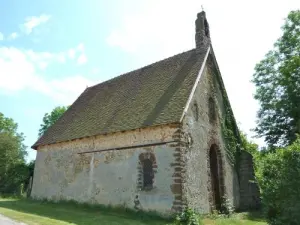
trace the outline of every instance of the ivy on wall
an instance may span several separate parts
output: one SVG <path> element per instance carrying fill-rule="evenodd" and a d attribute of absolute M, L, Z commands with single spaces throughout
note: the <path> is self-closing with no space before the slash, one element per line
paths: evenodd
<path fill-rule="evenodd" d="M 239 147 L 238 135 L 236 132 L 237 129 L 235 123 L 233 115 L 231 111 L 231 109 L 228 109 L 225 103 L 225 115 L 223 119 L 221 120 L 221 124 L 222 132 L 225 143 L 225 149 L 227 157 L 231 163 L 233 165 L 237 167 L 238 167 L 239 157 L 240 148 Z"/>
<path fill-rule="evenodd" d="M 211 68 L 215 78 L 217 78 L 213 81 L 216 82 L 220 88 L 224 106 L 224 113 L 223 117 L 220 118 L 222 132 L 225 143 L 225 147 L 226 155 L 230 163 L 237 168 L 239 167 L 240 145 L 241 141 L 239 132 L 230 104 L 225 88 L 222 78 L 219 71 L 213 58 L 215 56 L 212 56 L 210 63 L 210 68 Z"/>

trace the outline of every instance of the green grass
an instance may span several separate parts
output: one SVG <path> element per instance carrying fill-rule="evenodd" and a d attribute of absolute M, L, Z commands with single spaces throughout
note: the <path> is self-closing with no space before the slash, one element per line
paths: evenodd
<path fill-rule="evenodd" d="M 218 218 L 216 219 L 204 218 L 203 221 L 205 225 L 267 225 L 264 218 L 262 217 L 260 213 L 255 212 L 253 213 L 239 213 L 235 214 L 230 218 Z"/>
<path fill-rule="evenodd" d="M 154 214 L 137 213 L 131 210 L 126 210 L 119 208 L 112 209 L 108 207 L 81 205 L 75 203 L 65 202 L 55 203 L 43 201 L 35 201 L 27 199 L 7 198 L 0 198 L 0 214 L 8 217 L 14 220 L 23 222 L 29 225 L 64 225 L 68 224 L 85 225 L 122 225 L 163 225 L 170 224 L 170 221 L 160 218 L 158 215 Z M 231 218 L 222 218 L 216 219 L 204 218 L 204 225 L 233 225 L 237 224 L 250 225 L 267 225 L 261 218 L 251 214 L 244 213 L 240 213 Z"/>

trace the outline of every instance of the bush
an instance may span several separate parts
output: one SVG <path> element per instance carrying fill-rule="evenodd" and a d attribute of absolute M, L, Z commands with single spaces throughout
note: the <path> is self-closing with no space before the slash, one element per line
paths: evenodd
<path fill-rule="evenodd" d="M 21 195 L 24 190 L 24 184 L 29 176 L 29 171 L 27 165 L 24 163 L 18 163 L 20 164 L 13 165 L 9 168 L 2 178 L 0 185 L 0 193 L 12 194 L 17 195 Z"/>
<path fill-rule="evenodd" d="M 222 197 L 222 200 L 221 209 L 220 213 L 228 217 L 229 217 L 234 213 L 235 209 L 233 205 L 229 199 L 228 199 L 226 195 Z"/>
<path fill-rule="evenodd" d="M 0 194 L 7 194 L 20 196 L 21 195 L 28 189 L 30 177 L 33 176 L 34 165 L 34 161 L 33 161 L 28 164 L 21 162 L 14 164 L 9 165 L 4 174 L 2 174 L 0 181 Z"/>
<path fill-rule="evenodd" d="M 300 218 L 300 152 L 300 138 L 295 143 L 288 147 L 279 149 L 274 152 L 266 154 L 259 159 L 258 166 L 257 177 L 261 188 L 262 200 L 268 221 L 270 225 L 299 224 Z"/>
<path fill-rule="evenodd" d="M 202 224 L 200 220 L 198 215 L 191 209 L 190 208 L 186 208 L 183 212 L 176 216 L 174 224 L 177 225 L 198 225 Z"/>

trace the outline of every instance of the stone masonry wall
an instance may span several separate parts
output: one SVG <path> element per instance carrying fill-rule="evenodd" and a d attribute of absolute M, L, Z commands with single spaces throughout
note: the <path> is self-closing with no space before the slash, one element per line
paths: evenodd
<path fill-rule="evenodd" d="M 239 204 L 239 187 L 237 174 L 232 164 L 227 158 L 225 152 L 225 144 L 223 140 L 221 128 L 221 121 L 224 114 L 223 99 L 220 89 L 211 71 L 207 65 L 201 77 L 187 113 L 183 122 L 183 133 L 190 138 L 190 145 L 186 147 L 185 162 L 186 160 L 186 176 L 183 194 L 186 198 L 188 205 L 201 213 L 209 213 L 213 208 L 213 201 L 210 177 L 209 151 L 212 145 L 216 147 L 218 158 L 219 172 L 221 190 L 221 194 L 225 194 L 237 208 Z M 211 98 L 215 104 L 215 116 L 209 111 L 209 99 Z M 210 118 L 211 116 L 216 118 Z"/>
<path fill-rule="evenodd" d="M 179 140 L 178 129 L 176 126 L 162 126 L 160 127 L 150 128 L 126 132 L 117 133 L 110 135 L 106 135 L 39 147 L 37 153 L 31 197 L 39 199 L 61 200 L 62 199 L 109 205 L 121 205 L 125 207 L 146 210 L 155 210 L 164 214 L 168 214 L 181 210 L 182 196 L 182 192 L 180 176 L 181 165 L 180 150 L 177 146 L 181 145 L 174 141 Z M 153 163 L 154 181 L 152 190 L 141 190 L 142 180 L 141 160 L 148 157 Z M 82 152 L 145 144 L 171 141 L 172 143 L 160 145 L 130 149 L 103 151 L 89 153 L 77 154 Z"/>
<path fill-rule="evenodd" d="M 260 200 L 260 193 L 258 185 L 256 181 L 256 180 L 253 167 L 253 158 L 251 154 L 245 151 L 241 151 L 240 162 L 241 162 L 240 171 L 240 194 L 241 200 L 240 209 L 242 210 L 257 209 L 259 208 L 261 203 Z"/>

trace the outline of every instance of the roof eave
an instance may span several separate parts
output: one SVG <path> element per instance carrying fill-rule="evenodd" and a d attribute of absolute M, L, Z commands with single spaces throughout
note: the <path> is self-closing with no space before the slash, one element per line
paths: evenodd
<path fill-rule="evenodd" d="M 114 134 L 120 132 L 125 132 L 137 130 L 141 129 L 152 128 L 162 126 L 175 125 L 179 125 L 182 123 L 179 121 L 174 121 L 176 122 L 171 122 L 163 124 L 159 124 L 151 126 L 139 127 L 134 129 L 126 130 L 122 130 L 113 132 L 105 133 L 100 133 L 95 135 L 80 137 L 81 138 L 76 138 L 68 140 L 60 141 L 44 144 L 38 144 L 38 140 L 33 146 L 32 144 L 31 148 L 37 151 L 39 146 L 43 146 L 57 144 L 67 142 L 78 140 L 82 139 L 87 138 L 95 137 L 101 135 L 109 135 Z"/>
<path fill-rule="evenodd" d="M 191 102 L 197 87 L 197 86 L 202 74 L 205 67 L 206 62 L 209 54 L 210 52 L 211 46 L 209 45 L 203 61 L 200 69 L 195 82 L 192 89 L 187 102 L 182 114 L 181 118 L 180 119 L 180 123 L 182 122 L 184 117 L 188 110 L 189 106 Z"/>

